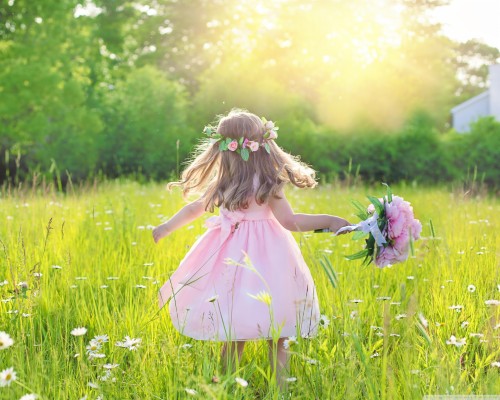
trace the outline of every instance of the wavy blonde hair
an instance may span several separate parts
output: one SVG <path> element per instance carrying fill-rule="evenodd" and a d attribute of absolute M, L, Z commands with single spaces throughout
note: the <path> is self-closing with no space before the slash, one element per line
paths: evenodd
<path fill-rule="evenodd" d="M 213 212 L 215 207 L 223 207 L 231 211 L 248 208 L 249 200 L 253 195 L 257 204 L 264 204 L 271 196 L 279 199 L 279 194 L 285 184 L 289 182 L 300 188 L 316 187 L 315 171 L 297 157 L 289 154 L 281 149 L 273 140 L 268 141 L 270 148 L 270 154 L 263 148 L 251 153 L 249 159 L 245 162 L 237 152 L 219 150 L 219 143 L 211 143 L 209 139 L 205 139 L 197 147 L 187 167 L 182 173 L 180 181 L 171 182 L 166 186 L 169 190 L 175 186 L 182 186 L 185 199 L 192 193 L 202 194 L 206 210 Z M 262 120 L 256 115 L 241 109 L 232 109 L 227 116 L 218 116 L 217 133 L 237 140 L 243 137 L 262 143 L 265 130 Z M 254 187 L 254 175 L 259 180 L 255 191 Z"/>

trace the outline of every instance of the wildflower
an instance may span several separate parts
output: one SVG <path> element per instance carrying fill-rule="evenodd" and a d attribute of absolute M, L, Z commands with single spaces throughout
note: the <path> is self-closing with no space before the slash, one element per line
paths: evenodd
<path fill-rule="evenodd" d="M 364 301 L 361 299 L 352 299 L 354 300 L 350 300 L 350 302 L 358 304 L 356 303 L 360 303 Z"/>
<path fill-rule="evenodd" d="M 138 284 L 134 286 L 137 288 L 144 288 L 142 289 L 146 288 L 146 286 L 141 284 Z"/>
<path fill-rule="evenodd" d="M 350 314 L 350 318 L 352 319 L 356 318 L 358 314 L 357 311 L 352 311 Z"/>
<path fill-rule="evenodd" d="M 306 362 L 312 365 L 317 365 L 318 363 L 318 361 L 314 359 L 307 359 Z"/>
<path fill-rule="evenodd" d="M 491 366 L 495 367 L 500 368 L 500 362 L 493 362 L 492 361 Z"/>
<path fill-rule="evenodd" d="M 42 277 L 42 273 L 36 272 L 34 273 L 33 274 L 34 277 L 38 277 L 38 278 Z"/>
<path fill-rule="evenodd" d="M 461 312 L 463 310 L 464 306 L 462 305 L 453 305 L 448 307 L 449 309 L 454 310 L 457 312 Z"/>
<path fill-rule="evenodd" d="M 90 387 L 94 389 L 98 389 L 100 387 L 95 383 L 90 381 L 86 384 Z"/>
<path fill-rule="evenodd" d="M 248 386 L 248 382 L 242 378 L 238 377 L 235 378 L 236 383 L 242 387 L 246 387 Z"/>
<path fill-rule="evenodd" d="M 102 367 L 109 370 L 112 369 L 113 369 L 119 366 L 119 364 L 111 364 L 107 363 L 109 364 L 104 364 Z"/>
<path fill-rule="evenodd" d="M 290 336 L 289 338 L 284 340 L 283 345 L 283 346 L 285 349 L 289 349 L 292 346 L 298 343 L 297 340 L 296 336 Z"/>
<path fill-rule="evenodd" d="M 266 304 L 269 306 L 271 304 L 272 298 L 270 294 L 264 291 L 260 291 L 260 292 L 255 295 L 254 295 L 247 293 L 249 296 Z"/>
<path fill-rule="evenodd" d="M 131 351 L 136 350 L 139 346 L 142 340 L 143 339 L 137 338 L 130 338 L 129 336 L 125 336 L 125 340 L 121 342 L 116 342 L 116 346 L 120 347 L 127 348 Z"/>
<path fill-rule="evenodd" d="M 22 281 L 20 282 L 19 282 L 17 286 L 21 287 L 21 289 L 28 289 L 28 285 L 27 282 L 23 281 Z"/>
<path fill-rule="evenodd" d="M 407 314 L 403 313 L 401 314 L 399 314 L 394 317 L 398 320 L 400 320 L 407 317 Z"/>
<path fill-rule="evenodd" d="M 467 290 L 472 293 L 476 291 L 476 287 L 474 285 L 470 284 L 469 286 L 468 284 Z"/>
<path fill-rule="evenodd" d="M 290 377 L 286 378 L 286 381 L 289 382 L 296 382 L 297 380 L 297 378 L 295 377 Z"/>
<path fill-rule="evenodd" d="M 428 321 L 421 312 L 420 314 L 419 312 L 418 317 L 419 319 L 421 324 L 424 328 L 428 328 Z"/>
<path fill-rule="evenodd" d="M 27 394 L 23 395 L 20 399 L 21 400 L 33 400 L 37 399 L 38 396 L 35 394 Z"/>
<path fill-rule="evenodd" d="M 485 303 L 487 305 L 500 305 L 500 301 L 495 299 L 489 299 L 491 300 L 486 300 Z"/>
<path fill-rule="evenodd" d="M 0 372 L 0 387 L 10 386 L 11 383 L 17 379 L 17 377 L 16 373 L 13 368 L 14 367 L 10 367 Z"/>
<path fill-rule="evenodd" d="M 104 343 L 105 343 L 109 341 L 109 338 L 107 334 L 103 334 L 105 335 L 96 335 L 93 340 L 98 343 L 102 345 Z"/>
<path fill-rule="evenodd" d="M 373 353 L 370 357 L 371 358 L 379 357 L 381 355 L 377 352 Z"/>
<path fill-rule="evenodd" d="M 2 281 L 4 282 L 0 282 L 0 286 L 3 286 L 8 284 L 8 281 L 6 280 Z"/>
<path fill-rule="evenodd" d="M 184 344 L 179 347 L 184 348 L 190 348 L 194 345 L 187 343 Z"/>
<path fill-rule="evenodd" d="M 58 265 L 52 265 L 52 268 L 55 269 L 62 269 L 62 267 Z"/>
<path fill-rule="evenodd" d="M 460 347 L 466 344 L 466 339 L 464 338 L 457 340 L 457 338 L 453 335 L 451 335 L 450 339 L 445 342 L 449 345 L 455 345 L 456 347 Z"/>
<path fill-rule="evenodd" d="M 5 332 L 1 331 L 0 332 L 0 350 L 6 349 L 7 348 L 13 345 L 14 341 L 10 336 L 10 335 Z"/>
<path fill-rule="evenodd" d="M 461 324 L 461 328 L 466 328 L 469 324 L 469 322 L 467 321 L 463 321 Z"/>
<path fill-rule="evenodd" d="M 329 326 L 330 322 L 330 321 L 326 315 L 321 315 L 320 318 L 319 323 L 323 328 L 327 328 Z"/>
<path fill-rule="evenodd" d="M 103 353 L 92 352 L 88 352 L 88 355 L 89 359 L 100 358 L 104 358 L 107 356 Z"/>
<path fill-rule="evenodd" d="M 187 388 L 185 388 L 186 393 L 193 396 L 197 395 L 197 391 L 193 389 Z"/>
<path fill-rule="evenodd" d="M 88 330 L 84 327 L 77 327 L 79 328 L 74 328 L 71 332 L 72 335 L 76 336 L 80 336 L 84 335 L 87 331 Z"/>
<path fill-rule="evenodd" d="M 379 296 L 381 297 L 377 297 L 376 300 L 383 301 L 392 299 L 390 298 L 392 297 L 385 296 Z"/>

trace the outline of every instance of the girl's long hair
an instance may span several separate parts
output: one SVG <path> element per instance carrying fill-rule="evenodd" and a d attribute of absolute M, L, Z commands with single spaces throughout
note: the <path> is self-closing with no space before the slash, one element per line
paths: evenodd
<path fill-rule="evenodd" d="M 205 139 L 198 145 L 188 166 L 182 173 L 180 181 L 168 183 L 167 188 L 170 189 L 174 186 L 182 186 L 185 199 L 192 193 L 202 194 L 206 210 L 213 212 L 215 207 L 223 207 L 231 211 L 248 208 L 250 197 L 255 196 L 256 204 L 263 204 L 271 197 L 279 198 L 278 194 L 285 184 L 289 182 L 300 188 L 316 186 L 315 171 L 296 157 L 289 154 L 281 149 L 273 140 L 269 140 L 270 154 L 263 148 L 251 153 L 248 160 L 244 161 L 238 153 L 230 151 L 219 151 L 219 142 L 211 143 L 209 139 Z M 264 124 L 258 116 L 241 109 L 234 109 L 226 116 L 218 116 L 217 132 L 225 137 L 233 138 L 237 140 L 242 137 L 262 143 L 265 131 Z M 254 175 L 258 185 L 254 188 Z"/>

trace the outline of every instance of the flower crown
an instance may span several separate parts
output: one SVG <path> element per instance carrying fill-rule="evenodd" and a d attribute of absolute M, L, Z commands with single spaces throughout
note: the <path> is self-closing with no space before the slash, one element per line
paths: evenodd
<path fill-rule="evenodd" d="M 219 142 L 219 150 L 224 152 L 228 150 L 240 154 L 243 160 L 246 161 L 249 159 L 250 152 L 258 151 L 261 146 L 270 154 L 270 149 L 269 140 L 275 140 L 278 136 L 277 131 L 280 128 L 276 126 L 273 121 L 268 121 L 264 118 L 261 118 L 266 131 L 263 136 L 262 144 L 257 141 L 252 141 L 244 137 L 239 138 L 239 140 L 227 137 L 217 133 L 216 128 L 209 126 L 205 126 L 203 133 L 209 137 L 212 144 Z"/>

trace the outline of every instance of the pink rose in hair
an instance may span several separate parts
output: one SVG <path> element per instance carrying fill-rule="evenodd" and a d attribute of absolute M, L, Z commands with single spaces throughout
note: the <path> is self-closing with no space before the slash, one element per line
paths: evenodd
<path fill-rule="evenodd" d="M 248 146 L 252 152 L 254 152 L 258 150 L 259 148 L 259 143 L 255 141 L 249 141 L 248 144 Z"/>
<path fill-rule="evenodd" d="M 269 139 L 276 139 L 278 136 L 276 131 L 272 130 L 270 130 L 269 133 Z"/>
<path fill-rule="evenodd" d="M 228 148 L 229 150 L 234 152 L 238 147 L 238 142 L 235 140 L 231 141 L 228 145 Z"/>
<path fill-rule="evenodd" d="M 267 121 L 265 124 L 265 128 L 266 130 L 270 130 L 274 129 L 275 125 L 274 126 L 274 122 L 270 121 Z"/>

